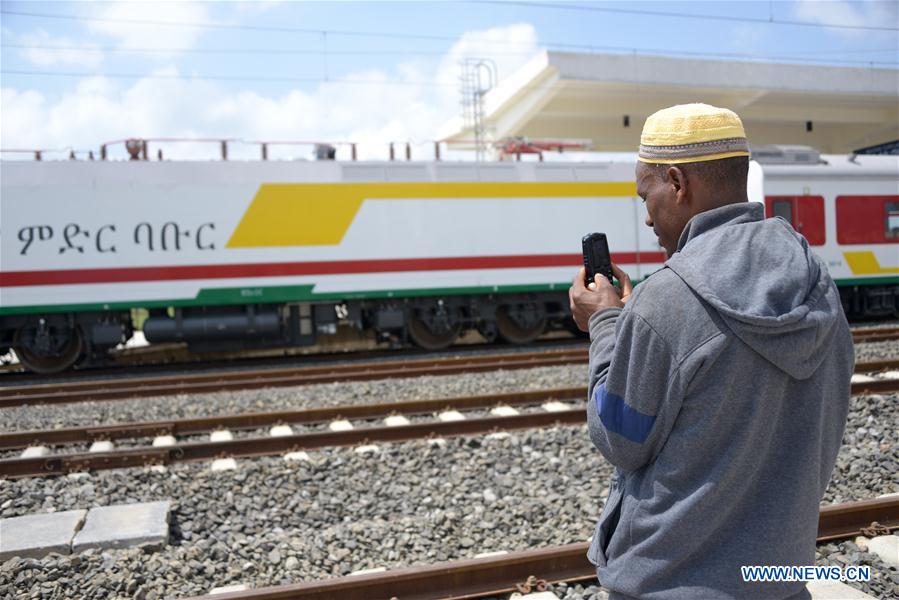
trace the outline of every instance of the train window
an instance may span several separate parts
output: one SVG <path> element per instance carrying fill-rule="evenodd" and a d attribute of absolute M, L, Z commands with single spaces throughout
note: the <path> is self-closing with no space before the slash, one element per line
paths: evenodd
<path fill-rule="evenodd" d="M 782 218 L 792 225 L 793 224 L 792 211 L 793 202 L 789 200 L 774 200 L 772 203 L 772 216 Z"/>
<path fill-rule="evenodd" d="M 899 243 L 899 196 L 837 196 L 836 201 L 837 223 L 837 239 L 840 244 L 894 243 Z"/>
<path fill-rule="evenodd" d="M 889 239 L 899 239 L 899 202 L 885 202 L 885 237 Z"/>
<path fill-rule="evenodd" d="M 765 201 L 766 205 L 766 216 L 771 217 L 782 217 L 793 226 L 795 230 L 804 236 L 810 245 L 817 246 L 824 245 L 826 238 L 824 220 L 824 201 L 822 196 L 796 196 L 774 197 L 768 196 Z"/>

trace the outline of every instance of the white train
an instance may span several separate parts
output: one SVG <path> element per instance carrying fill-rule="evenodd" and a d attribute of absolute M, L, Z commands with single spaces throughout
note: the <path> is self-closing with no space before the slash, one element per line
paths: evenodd
<path fill-rule="evenodd" d="M 333 334 L 339 321 L 376 333 L 380 339 L 432 348 L 448 347 L 464 330 L 476 329 L 487 339 L 526 344 L 547 330 L 571 326 L 566 292 L 581 261 L 580 238 L 589 231 L 607 232 L 614 260 L 638 280 L 662 266 L 665 255 L 644 223 L 644 208 L 635 191 L 632 160 L 610 161 L 598 156 L 589 162 L 382 162 L 294 161 L 3 161 L 0 209 L 0 353 L 11 347 L 28 368 L 46 373 L 101 360 L 108 350 L 132 336 L 132 308 L 150 310 L 142 329 L 150 342 L 185 341 L 194 349 L 232 349 L 313 344 L 318 336 Z M 751 165 L 751 200 L 765 203 L 768 214 L 788 219 L 828 263 L 849 314 L 885 316 L 899 312 L 899 156 L 786 156 L 763 154 Z"/>

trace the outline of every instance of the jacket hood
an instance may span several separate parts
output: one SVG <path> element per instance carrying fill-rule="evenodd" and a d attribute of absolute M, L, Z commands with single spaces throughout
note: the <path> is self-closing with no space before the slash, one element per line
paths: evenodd
<path fill-rule="evenodd" d="M 716 310 L 735 335 L 767 360 L 796 379 L 806 379 L 814 373 L 827 353 L 822 350 L 832 342 L 840 319 L 845 319 L 836 288 L 819 258 L 811 252 L 805 239 L 780 218 L 764 219 L 764 206 L 757 203 L 739 203 L 721 207 L 698 214 L 689 221 L 679 240 L 678 250 L 666 264 L 693 290 Z"/>

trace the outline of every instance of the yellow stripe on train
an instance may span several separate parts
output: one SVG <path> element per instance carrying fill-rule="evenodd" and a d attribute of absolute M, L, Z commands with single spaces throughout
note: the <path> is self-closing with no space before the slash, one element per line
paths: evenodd
<path fill-rule="evenodd" d="M 854 275 L 878 275 L 899 274 L 899 267 L 881 267 L 877 258 L 873 252 L 869 251 L 863 251 L 859 252 L 843 252 L 844 256 L 851 270 Z"/>
<path fill-rule="evenodd" d="M 554 183 L 345 183 L 313 184 L 301 183 L 261 185 L 227 244 L 227 248 L 339 245 L 364 200 L 417 199 L 448 199 L 505 198 L 512 199 L 543 197 L 636 197 L 636 185 L 632 182 L 590 183 Z"/>

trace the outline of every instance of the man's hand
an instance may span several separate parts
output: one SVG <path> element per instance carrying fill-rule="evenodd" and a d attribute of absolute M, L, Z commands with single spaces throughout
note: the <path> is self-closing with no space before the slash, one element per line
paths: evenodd
<path fill-rule="evenodd" d="M 612 266 L 614 276 L 619 280 L 621 286 L 620 290 L 601 274 L 596 275 L 593 283 L 585 286 L 586 271 L 582 266 L 573 280 L 569 293 L 571 311 L 575 322 L 580 330 L 587 332 L 589 318 L 596 312 L 605 308 L 623 307 L 630 297 L 633 288 L 629 276 L 622 270 L 615 265 Z"/>

